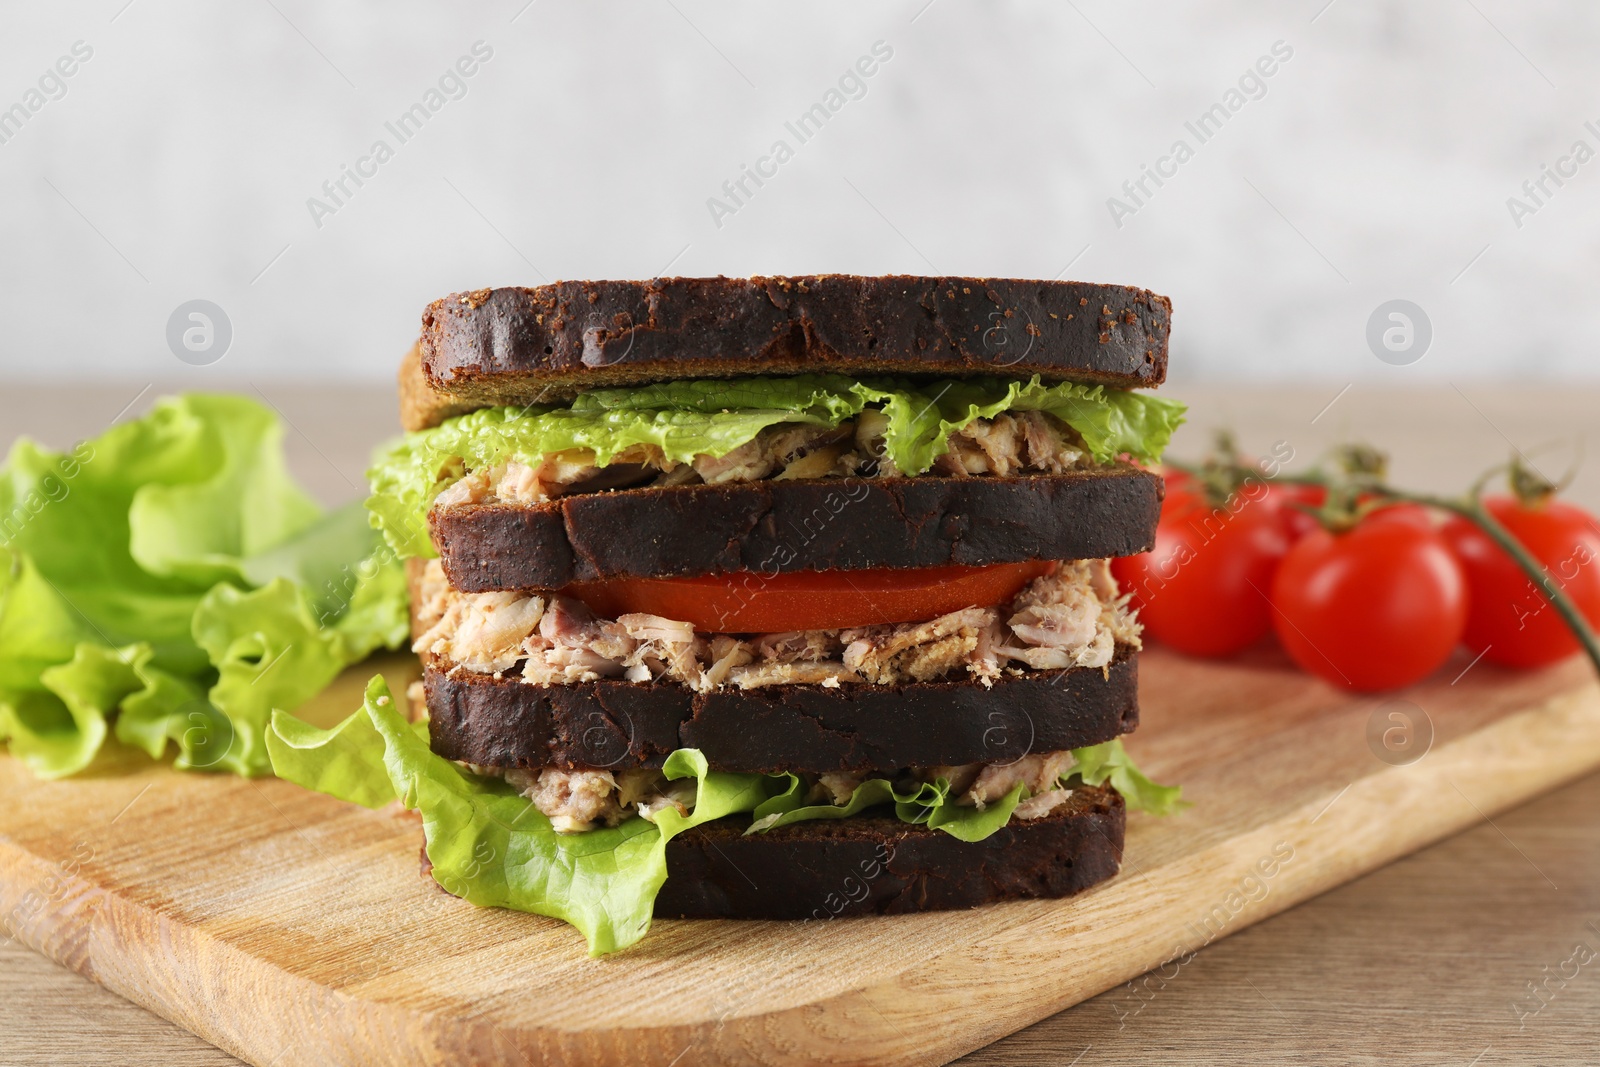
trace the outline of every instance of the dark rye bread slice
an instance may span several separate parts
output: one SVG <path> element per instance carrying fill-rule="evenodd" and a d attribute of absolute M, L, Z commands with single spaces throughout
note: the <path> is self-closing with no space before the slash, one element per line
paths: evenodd
<path fill-rule="evenodd" d="M 1015 821 L 980 842 L 962 842 L 941 831 L 904 823 L 888 814 L 806 822 L 746 836 L 747 817 L 728 817 L 676 836 L 666 845 L 668 876 L 656 900 L 654 912 L 657 917 L 766 919 L 796 920 L 956 909 L 1009 900 L 1065 897 L 1112 878 L 1119 868 L 1124 843 L 1125 809 L 1122 798 L 1109 787 L 1079 787 L 1061 808 L 1037 820 Z"/>
<path fill-rule="evenodd" d="M 955 680 L 895 685 L 843 684 L 837 688 L 796 684 L 697 693 L 679 684 L 608 680 L 545 686 L 458 669 L 425 658 L 424 686 L 432 751 L 449 759 L 490 767 L 658 768 L 675 748 L 699 748 L 714 769 L 752 773 L 858 771 L 1015 761 L 1028 753 L 1056 751 L 1102 743 L 1132 731 L 1138 724 L 1137 653 L 1124 648 L 1107 668 L 1044 671 L 1001 677 L 990 689 L 964 675 Z"/>
<path fill-rule="evenodd" d="M 1113 468 L 1053 475 L 792 480 L 630 489 L 568 496 L 537 505 L 481 504 L 436 508 L 429 516 L 432 538 L 452 587 L 464 592 L 557 589 L 571 582 L 623 576 L 660 577 L 743 572 L 753 581 L 780 572 L 995 564 L 1038 559 L 1073 560 L 1129 555 L 1152 548 L 1164 486 L 1157 475 L 1124 465 Z"/>
<path fill-rule="evenodd" d="M 405 404 L 403 412 L 408 431 L 435 425 L 453 408 L 560 401 L 586 389 L 689 378 L 818 373 L 955 376 L 987 373 L 1100 383 L 1126 388 L 1159 385 L 1165 377 L 1171 308 L 1168 298 L 1135 287 L 1021 279 L 824 275 L 796 277 L 670 278 L 641 281 L 568 281 L 532 288 L 484 289 L 454 294 L 430 304 L 423 314 L 419 367 L 437 406 Z"/>
<path fill-rule="evenodd" d="M 942 831 L 904 823 L 887 813 L 870 812 L 838 820 L 815 820 L 747 836 L 748 816 L 731 816 L 677 835 L 666 845 L 667 877 L 655 900 L 654 915 L 660 918 L 717 918 L 763 920 L 804 920 L 959 909 L 1004 901 L 1068 897 L 1112 878 L 1119 870 L 1124 845 L 1126 812 L 1122 798 L 1112 788 L 1078 786 L 1063 807 L 1037 820 L 1015 821 L 980 842 L 962 842 Z M 421 857 L 421 872 L 428 877 L 433 867 L 424 848 Z"/>

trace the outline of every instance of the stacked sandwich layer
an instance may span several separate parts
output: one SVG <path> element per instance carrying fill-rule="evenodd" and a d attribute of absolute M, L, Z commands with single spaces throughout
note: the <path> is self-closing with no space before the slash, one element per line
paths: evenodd
<path fill-rule="evenodd" d="M 1181 417 L 1181 406 L 1128 390 L 1163 380 L 1170 307 L 1162 296 L 1122 287 L 1012 280 L 824 277 L 566 284 L 457 294 L 431 305 L 401 380 L 406 437 L 377 458 L 370 509 L 395 552 L 410 558 L 415 646 L 426 672 L 410 698 L 427 727 L 404 727 L 381 688 L 340 731 L 280 734 L 286 773 L 366 803 L 396 795 L 423 813 L 434 876 L 458 896 L 568 918 L 602 951 L 639 937 L 650 915 L 791 918 L 946 908 L 1075 892 L 1116 873 L 1127 806 L 1165 810 L 1177 797 L 1133 768 L 1117 739 L 1136 725 L 1139 628 L 1106 562 L 1150 547 L 1160 506 L 1161 480 L 1127 460 L 1154 461 Z"/>

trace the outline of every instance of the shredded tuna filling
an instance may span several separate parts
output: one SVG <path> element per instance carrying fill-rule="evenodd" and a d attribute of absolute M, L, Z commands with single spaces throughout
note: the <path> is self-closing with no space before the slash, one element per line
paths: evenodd
<path fill-rule="evenodd" d="M 644 614 L 628 614 L 612 620 L 598 618 L 579 600 L 558 594 L 533 595 L 511 592 L 464 594 L 451 589 L 438 560 L 430 560 L 424 572 L 416 610 L 421 631 L 412 650 L 444 659 L 450 668 L 502 676 L 516 671 L 527 684 L 552 685 L 616 678 L 639 683 L 674 682 L 702 692 L 726 686 L 745 689 L 784 684 L 892 684 L 939 679 L 964 672 L 988 685 L 1004 674 L 1076 668 L 1107 668 L 1119 647 L 1140 648 L 1140 628 L 1104 559 L 1063 562 L 1055 574 L 1035 579 L 1005 606 L 967 608 L 924 622 L 826 630 L 747 635 L 699 634 L 690 623 Z"/>
<path fill-rule="evenodd" d="M 895 477 L 901 473 L 884 454 L 883 437 L 888 417 L 872 409 L 833 428 L 787 422 L 767 428 L 749 442 L 718 458 L 700 454 L 687 464 L 667 458 L 656 445 L 635 445 L 617 454 L 607 466 L 597 466 L 592 451 L 574 450 L 546 455 L 535 465 L 514 461 L 471 471 L 436 497 L 435 507 L 490 503 L 529 505 L 568 495 L 624 488 L 838 477 Z M 1047 412 L 1027 411 L 977 419 L 948 437 L 949 448 L 924 476 L 964 477 L 988 475 L 1059 473 L 1096 467 L 1076 431 Z"/>
<path fill-rule="evenodd" d="M 613 827 L 636 814 L 652 821 L 658 812 L 670 806 L 686 815 L 695 803 L 695 781 L 668 781 L 660 771 L 645 769 L 623 770 L 501 769 L 474 767 L 475 772 L 502 777 L 550 819 L 557 832 L 580 832 L 602 826 Z M 1030 820 L 1050 814 L 1071 796 L 1072 790 L 1061 784 L 1076 763 L 1070 750 L 1028 755 L 1009 764 L 980 764 L 908 769 L 892 772 L 832 773 L 800 776 L 807 789 L 805 803 L 846 805 L 857 787 L 870 778 L 887 778 L 904 794 L 921 782 L 947 781 L 958 804 L 979 809 L 1006 796 L 1020 781 L 1029 793 L 1013 812 L 1013 819 Z"/>

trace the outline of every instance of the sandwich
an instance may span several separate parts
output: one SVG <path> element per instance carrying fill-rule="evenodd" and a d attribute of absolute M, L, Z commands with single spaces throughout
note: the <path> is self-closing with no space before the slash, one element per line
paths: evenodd
<path fill-rule="evenodd" d="M 1116 874 L 1128 810 L 1171 811 L 1178 793 L 1140 774 L 1118 740 L 1138 724 L 1139 625 L 1107 562 L 1152 547 L 1163 482 L 1148 470 L 1182 419 L 1182 405 L 1141 391 L 1165 379 L 1171 303 L 1143 289 L 1072 282 L 830 275 L 564 283 L 455 293 L 430 305 L 399 380 L 404 437 L 379 452 L 371 472 L 371 520 L 407 567 L 421 680 L 402 699 L 374 678 L 361 711 L 329 731 L 276 715 L 267 743 L 278 775 L 375 808 L 397 800 L 423 818 L 426 868 L 450 894 L 563 919 L 579 927 L 596 955 L 636 942 L 653 917 L 803 919 L 946 909 L 1076 893 Z"/>

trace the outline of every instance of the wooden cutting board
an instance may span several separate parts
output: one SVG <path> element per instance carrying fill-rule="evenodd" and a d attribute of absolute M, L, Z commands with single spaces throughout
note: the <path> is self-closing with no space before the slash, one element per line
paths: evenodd
<path fill-rule="evenodd" d="M 412 819 L 365 811 L 282 783 L 179 773 L 131 756 L 70 782 L 36 782 L 15 761 L 0 757 L 0 921 L 28 945 L 255 1064 L 542 1063 L 650 1064 L 863 1062 L 939 1064 L 1155 967 L 1171 978 L 1198 947 L 1600 766 L 1600 688 L 1581 659 L 1535 674 L 1514 674 L 1463 661 L 1398 698 L 1352 699 L 1291 670 L 1276 653 L 1263 652 L 1231 665 L 1202 664 L 1152 650 L 1143 662 L 1143 725 L 1128 747 L 1155 777 L 1182 782 L 1195 807 L 1176 818 L 1130 817 L 1124 871 L 1117 879 L 1073 900 L 1008 904 L 961 913 L 796 923 L 660 921 L 634 950 L 592 961 L 577 933 L 551 919 L 475 908 L 444 895 L 419 875 L 420 828 Z M 330 722 L 355 705 L 365 670 L 323 698 L 313 717 Z"/>

